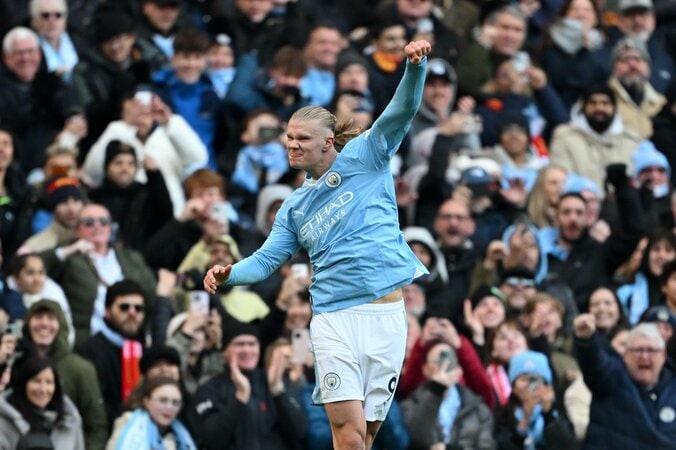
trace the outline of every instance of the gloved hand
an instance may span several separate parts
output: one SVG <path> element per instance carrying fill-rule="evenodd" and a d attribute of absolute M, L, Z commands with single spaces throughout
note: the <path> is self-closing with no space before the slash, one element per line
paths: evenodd
<path fill-rule="evenodd" d="M 624 184 L 628 183 L 629 179 L 627 175 L 627 168 L 626 164 L 622 163 L 614 163 L 616 164 L 611 164 L 606 167 L 606 173 L 607 179 L 613 186 L 617 187 Z"/>

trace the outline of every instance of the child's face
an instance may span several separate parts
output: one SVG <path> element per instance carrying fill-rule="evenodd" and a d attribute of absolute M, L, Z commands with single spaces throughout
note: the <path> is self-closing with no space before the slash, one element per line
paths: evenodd
<path fill-rule="evenodd" d="M 234 53 L 231 47 L 227 45 L 215 45 L 210 48 L 208 55 L 208 62 L 210 67 L 214 69 L 229 68 L 234 65 Z"/>
<path fill-rule="evenodd" d="M 179 79 L 185 83 L 192 84 L 197 82 L 205 70 L 207 62 L 207 56 L 205 55 L 193 53 L 176 53 L 172 59 L 172 65 L 176 71 L 176 74 Z"/>

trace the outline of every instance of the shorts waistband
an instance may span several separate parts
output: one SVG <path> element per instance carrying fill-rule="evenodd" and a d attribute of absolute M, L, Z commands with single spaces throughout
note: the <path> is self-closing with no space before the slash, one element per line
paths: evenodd
<path fill-rule="evenodd" d="M 404 302 L 403 298 L 401 300 L 391 303 L 368 303 L 347 308 L 341 311 L 343 312 L 363 314 L 378 315 L 398 313 L 404 310 Z"/>

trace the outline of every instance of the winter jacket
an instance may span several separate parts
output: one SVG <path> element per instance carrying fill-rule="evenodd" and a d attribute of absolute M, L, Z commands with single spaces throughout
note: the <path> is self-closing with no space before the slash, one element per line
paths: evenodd
<path fill-rule="evenodd" d="M 85 448 L 83 436 L 81 428 L 82 424 L 81 418 L 76 408 L 69 398 L 64 395 L 64 415 L 52 430 L 50 434 L 50 438 L 54 449 L 84 450 Z M 11 394 L 11 390 L 0 394 L 0 450 L 15 450 L 19 439 L 30 432 L 30 425 L 16 408 L 8 402 L 8 398 Z"/>
<path fill-rule="evenodd" d="M 87 450 L 104 449 L 107 437 L 107 427 L 106 416 L 96 371 L 92 364 L 71 350 L 68 341 L 68 324 L 65 316 L 58 304 L 50 300 L 40 300 L 31 306 L 26 314 L 23 337 L 28 343 L 28 347 L 32 349 L 32 343 L 28 329 L 28 323 L 36 311 L 47 309 L 55 314 L 59 322 L 59 332 L 47 354 L 55 366 L 65 395 L 70 398 L 77 409 L 82 420 L 82 429 Z"/>
<path fill-rule="evenodd" d="M 188 415 L 192 432 L 198 447 L 210 450 L 287 450 L 299 448 L 306 432 L 307 422 L 304 412 L 297 399 L 287 392 L 274 396 L 269 391 L 266 373 L 259 368 L 246 374 L 251 384 L 251 397 L 245 405 L 235 398 L 235 388 L 227 366 L 224 372 L 216 376 L 198 389 L 188 410 Z"/>
<path fill-rule="evenodd" d="M 610 88 L 614 91 L 617 102 L 617 110 L 627 128 L 640 135 L 643 139 L 647 139 L 651 138 L 653 131 L 652 118 L 658 114 L 666 102 L 666 99 L 659 93 L 647 82 L 644 83 L 644 91 L 643 98 L 639 106 L 637 105 L 621 84 L 618 79 L 613 77 L 608 83 Z"/>
<path fill-rule="evenodd" d="M 617 450 L 660 450 L 673 449 L 676 441 L 676 422 L 673 417 L 676 406 L 676 377 L 670 368 L 664 367 L 657 383 L 652 389 L 646 390 L 635 384 L 621 359 L 604 350 L 601 336 L 597 333 L 590 339 L 575 339 L 575 347 L 585 382 L 592 394 L 590 420 L 584 447 L 588 449 L 607 448 Z"/>
<path fill-rule="evenodd" d="M 432 381 L 428 381 L 413 392 L 411 396 L 402 401 L 401 405 L 406 424 L 409 430 L 411 441 L 410 450 L 423 449 L 429 449 L 433 444 L 444 441 L 444 436 L 438 421 L 438 416 L 447 387 Z M 493 436 L 493 418 L 490 410 L 481 399 L 466 388 L 457 386 L 461 404 L 453 422 L 450 434 L 451 438 L 447 448 L 467 450 L 491 450 L 495 448 L 495 444 Z"/>

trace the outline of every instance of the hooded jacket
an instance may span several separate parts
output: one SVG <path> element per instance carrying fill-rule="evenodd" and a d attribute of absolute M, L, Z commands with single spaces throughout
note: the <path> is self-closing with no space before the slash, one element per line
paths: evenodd
<path fill-rule="evenodd" d="M 64 394 L 71 400 L 73 405 L 80 413 L 78 419 L 83 432 L 87 450 L 104 449 L 107 437 L 107 422 L 96 371 L 93 364 L 71 351 L 68 341 L 68 324 L 65 316 L 59 305 L 54 301 L 43 299 L 33 304 L 29 309 L 26 315 L 23 334 L 28 351 L 35 351 L 28 328 L 31 317 L 38 311 L 49 310 L 57 317 L 59 324 L 59 330 L 55 340 L 48 351 L 48 355 L 54 363 L 60 379 Z M 74 448 L 70 447 L 56 447 L 57 448 Z"/>

